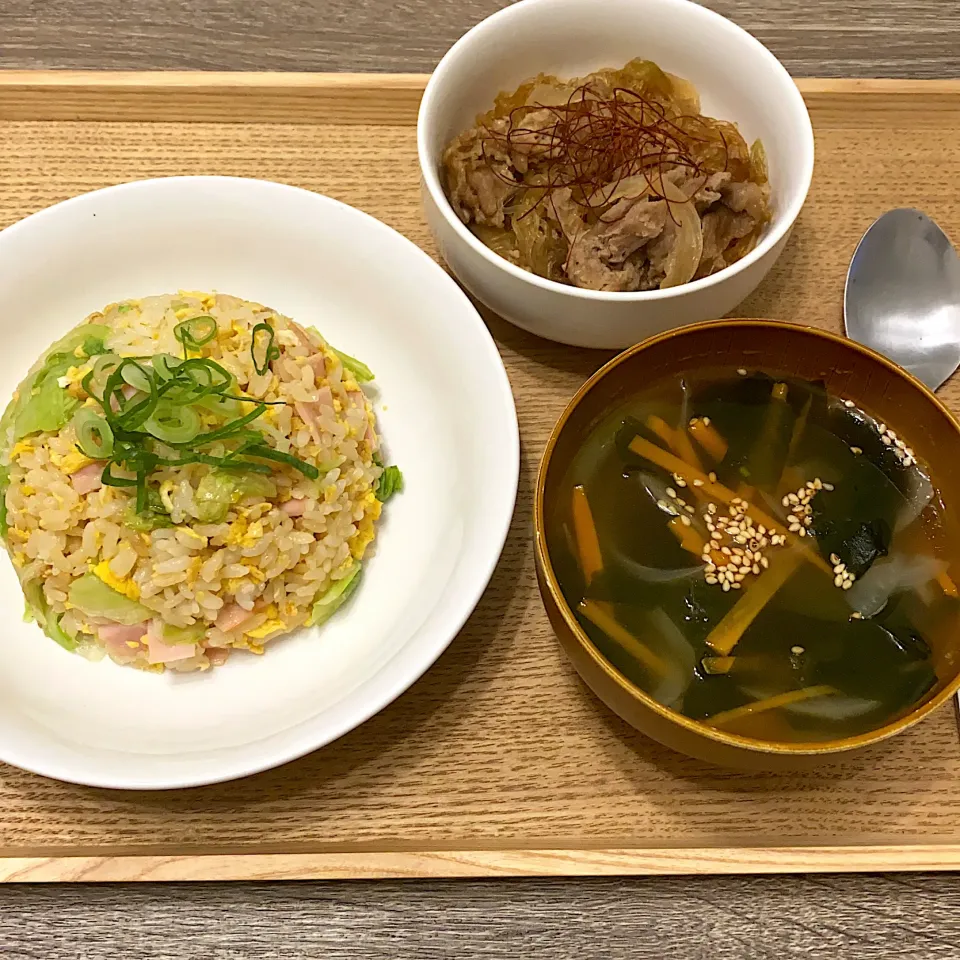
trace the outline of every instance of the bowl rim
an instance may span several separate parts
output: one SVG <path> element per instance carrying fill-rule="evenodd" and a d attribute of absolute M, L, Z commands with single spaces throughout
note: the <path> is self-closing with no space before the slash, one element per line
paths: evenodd
<path fill-rule="evenodd" d="M 485 516 L 483 550 L 473 556 L 469 589 L 463 589 L 455 605 L 420 650 L 410 651 L 413 641 L 425 632 L 422 625 L 411 635 L 411 643 L 397 651 L 373 674 L 365 678 L 340 704 L 353 701 L 344 716 L 319 723 L 315 716 L 290 729 L 295 730 L 285 747 L 262 751 L 260 739 L 246 743 L 247 753 L 220 761 L 211 773 L 186 772 L 155 777 L 142 775 L 86 773 L 82 761 L 73 763 L 51 760 L 41 751 L 15 749 L 0 741 L 0 761 L 32 773 L 69 783 L 97 788 L 155 791 L 202 787 L 243 778 L 282 766 L 324 748 L 369 721 L 403 695 L 431 669 L 456 638 L 483 597 L 498 565 L 514 519 L 521 464 L 519 427 L 510 380 L 494 338 L 469 298 L 442 267 L 411 239 L 366 211 L 324 194 L 292 184 L 259 178 L 221 175 L 182 175 L 125 181 L 75 195 L 27 215 L 0 232 L 0 247 L 39 224 L 47 227 L 66 211 L 81 210 L 101 200 L 157 190 L 160 200 L 167 191 L 208 189 L 227 192 L 242 191 L 291 196 L 320 210 L 334 208 L 345 210 L 368 230 L 394 237 L 464 309 L 460 321 L 471 329 L 478 348 L 498 385 L 496 397 L 502 405 L 505 446 L 499 458 L 505 464 L 496 481 L 503 485 L 496 512 Z"/>
<path fill-rule="evenodd" d="M 719 29 L 736 35 L 756 52 L 773 74 L 786 81 L 785 105 L 798 123 L 798 147 L 805 154 L 796 195 L 782 213 L 776 214 L 768 230 L 751 252 L 735 263 L 709 276 L 670 288 L 632 292 L 598 291 L 568 285 L 544 278 L 523 269 L 495 253 L 478 239 L 455 214 L 440 182 L 438 166 L 427 140 L 437 102 L 443 98 L 448 73 L 459 58 L 468 55 L 469 48 L 477 39 L 508 28 L 517 11 L 532 7 L 546 7 L 565 0 L 521 0 L 483 19 L 459 38 L 441 59 L 427 83 L 418 112 L 417 131 L 418 156 L 423 183 L 444 220 L 458 238 L 485 261 L 516 279 L 548 292 L 561 294 L 589 302 L 657 302 L 707 290 L 742 273 L 771 253 L 792 229 L 806 200 L 812 180 L 815 158 L 815 143 L 812 123 L 803 97 L 788 70 L 763 43 L 733 21 L 691 0 L 659 0 L 705 19 Z"/>
<path fill-rule="evenodd" d="M 723 745 L 754 753 L 793 756 L 834 754 L 868 746 L 887 739 L 913 726 L 956 695 L 960 687 L 960 672 L 932 698 L 902 718 L 865 733 L 830 741 L 789 743 L 754 739 L 722 731 L 687 717 L 659 703 L 614 667 L 593 644 L 574 616 L 559 586 L 546 544 L 545 521 L 545 480 L 558 439 L 569 419 L 589 392 L 612 371 L 644 350 L 676 338 L 696 334 L 708 328 L 726 329 L 732 333 L 756 330 L 759 325 L 781 335 L 819 338 L 860 354 L 879 364 L 914 387 L 952 426 L 960 441 L 960 422 L 939 398 L 913 375 L 881 354 L 858 342 L 836 333 L 792 322 L 757 318 L 732 318 L 723 320 L 704 321 L 664 332 L 630 347 L 607 362 L 582 385 L 561 414 L 549 436 L 537 473 L 534 496 L 534 544 L 536 560 L 543 574 L 542 581 L 571 635 L 581 649 L 606 676 L 633 700 L 638 701 L 660 717 L 690 732 Z"/>

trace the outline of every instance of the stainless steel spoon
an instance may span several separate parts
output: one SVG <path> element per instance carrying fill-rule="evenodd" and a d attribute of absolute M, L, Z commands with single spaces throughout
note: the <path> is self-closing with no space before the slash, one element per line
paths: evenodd
<path fill-rule="evenodd" d="M 846 335 L 876 350 L 908 370 L 935 391 L 960 365 L 960 259 L 947 236 L 935 222 L 916 209 L 895 209 L 879 217 L 865 233 L 854 254 L 847 276 L 844 301 Z"/>

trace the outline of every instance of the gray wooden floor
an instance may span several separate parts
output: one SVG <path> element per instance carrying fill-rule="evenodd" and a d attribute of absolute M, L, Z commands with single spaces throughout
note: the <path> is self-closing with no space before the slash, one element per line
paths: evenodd
<path fill-rule="evenodd" d="M 339 960 L 349 958 L 509 958 L 513 960 L 621 960 L 792 960 L 806 957 L 923 960 L 957 957 L 960 940 L 960 880 L 952 877 L 890 877 L 601 880 L 587 881 L 401 882 L 172 885 L 165 886 L 9 887 L 0 891 L 0 947 L 5 960 L 184 960 L 187 956 L 212 960 Z"/>
<path fill-rule="evenodd" d="M 935 960 L 960 954 L 960 880 L 952 876 L 884 876 L 537 881 L 14 887 L 0 888 L 0 956 L 7 960 L 185 960 L 296 960 L 397 957 L 580 960 L 630 958 L 641 960 L 788 960 L 801 957 Z M 502 0 L 19 0 L 0 0 L 0 68 L 155 69 L 429 70 L 460 32 L 502 5 Z M 797 75 L 934 77 L 960 76 L 960 1 L 940 0 L 712 0 L 708 4 L 754 31 Z"/>

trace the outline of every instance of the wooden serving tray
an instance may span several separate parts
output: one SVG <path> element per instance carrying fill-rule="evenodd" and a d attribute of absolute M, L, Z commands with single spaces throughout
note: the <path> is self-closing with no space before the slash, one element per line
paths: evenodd
<path fill-rule="evenodd" d="M 960 740 L 952 708 L 870 752 L 809 774 L 757 775 L 715 769 L 662 748 L 621 723 L 582 686 L 551 633 L 537 593 L 531 545 L 532 485 L 542 445 L 568 398 L 607 355 L 550 344 L 488 316 L 513 384 L 522 431 L 523 461 L 515 519 L 499 567 L 475 614 L 435 667 L 392 706 L 335 744 L 280 769 L 226 785 L 164 793 L 125 793 L 75 787 L 0 766 L 0 878 L 8 880 L 159 880 L 944 869 L 960 867 Z M 122 181 L 175 174 L 229 174 L 285 181 L 339 198 L 385 221 L 434 254 L 419 203 L 414 123 L 424 77 L 288 75 L 0 73 L 0 227 L 75 194 Z M 906 204 L 924 208 L 960 240 L 960 82 L 840 81 L 800 80 L 814 120 L 818 158 L 812 193 L 787 250 L 761 289 L 739 308 L 743 315 L 779 318 L 839 330 L 845 267 L 864 228 L 885 209 Z M 960 412 L 960 384 L 954 382 L 942 393 Z"/>

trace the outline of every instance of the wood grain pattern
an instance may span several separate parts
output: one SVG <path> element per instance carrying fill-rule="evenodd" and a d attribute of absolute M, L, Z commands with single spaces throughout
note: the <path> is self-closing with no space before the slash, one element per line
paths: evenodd
<path fill-rule="evenodd" d="M 50 121 L 215 122 L 314 124 L 406 125 L 415 123 L 423 91 L 429 78 L 427 74 L 408 74 L 226 73 L 179 71 L 164 72 L 32 71 L 0 70 L 0 120 Z M 820 97 L 824 110 L 888 112 L 890 97 L 895 94 L 899 110 L 917 109 L 931 120 L 941 111 L 951 112 L 960 93 L 960 78 L 933 81 L 847 78 L 801 78 L 795 81 L 806 97 Z"/>
<path fill-rule="evenodd" d="M 920 876 L 684 878 L 517 881 L 252 884 L 113 885 L 60 887 L 24 886 L 5 887 L 0 925 L 5 960 L 142 960 L 239 960 L 253 956 L 261 960 L 396 960 L 401 957 L 435 960 L 502 958 L 518 960 L 804 960 L 823 957 L 865 960 L 953 960 L 960 935 L 960 886 L 953 877 Z"/>
<path fill-rule="evenodd" d="M 532 476 L 546 434 L 566 401 L 605 355 L 546 344 L 488 316 L 517 396 L 523 447 L 520 493 L 513 527 L 492 583 L 467 626 L 430 673 L 383 713 L 327 749 L 280 769 L 233 784 L 164 794 L 122 794 L 58 784 L 8 768 L 0 769 L 0 852 L 10 858 L 129 855 L 167 857 L 240 853 L 351 856 L 382 851 L 416 857 L 424 850 L 473 851 L 478 860 L 490 855 L 499 873 L 514 854 L 514 872 L 523 872 L 522 851 L 565 850 L 552 861 L 557 872 L 571 872 L 570 860 L 590 861 L 590 848 L 635 851 L 639 870 L 645 850 L 674 850 L 674 864 L 697 859 L 682 852 L 725 848 L 914 846 L 898 867 L 958 864 L 955 845 L 960 839 L 960 756 L 955 717 L 946 709 L 913 730 L 863 755 L 805 775 L 752 775 L 713 769 L 659 747 L 623 725 L 582 688 L 549 631 L 535 588 L 530 542 Z M 269 177 L 324 192 L 369 211 L 434 253 L 419 209 L 414 129 L 408 124 L 198 123 L 0 121 L 0 221 L 5 224 L 68 196 L 111 183 L 147 176 L 211 173 Z M 960 237 L 960 198 L 953 187 L 960 169 L 960 97 L 914 87 L 901 97 L 879 93 L 860 98 L 807 91 L 817 136 L 818 168 L 812 193 L 787 252 L 759 292 L 742 305 L 740 312 L 839 328 L 844 268 L 864 227 L 882 210 L 901 203 L 922 206 Z M 960 409 L 960 383 L 945 387 L 945 398 Z M 819 868 L 812 855 L 803 868 Z"/>
<path fill-rule="evenodd" d="M 188 856 L 156 855 L 0 857 L 0 882 L 13 883 L 81 882 L 236 881 L 281 880 L 514 878 L 528 876 L 643 876 L 648 875 L 833 873 L 955 870 L 960 864 L 960 844 L 928 844 L 920 845 L 690 848 L 443 850 L 255 854 L 227 853 Z"/>
<path fill-rule="evenodd" d="M 372 71 L 429 71 L 461 33 L 504 5 L 510 0 L 461 0 L 429 3 L 423 0 L 219 0 L 69 0 L 42 3 L 32 0 L 4 0 L 0 14 L 0 66 L 29 68 L 118 69 Z M 928 77 L 960 76 L 960 6 L 950 0 L 913 0 L 909 3 L 874 0 L 764 0 L 748 4 L 732 0 L 706 0 L 704 4 L 733 19 L 759 37 L 797 75 Z"/>

